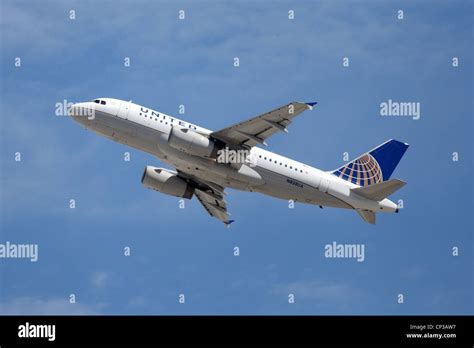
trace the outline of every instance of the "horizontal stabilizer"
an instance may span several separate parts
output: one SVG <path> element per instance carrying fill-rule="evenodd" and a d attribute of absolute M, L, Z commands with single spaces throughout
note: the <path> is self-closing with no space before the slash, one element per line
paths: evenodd
<path fill-rule="evenodd" d="M 363 210 L 356 210 L 358 214 L 362 217 L 363 220 L 370 224 L 375 224 L 376 220 L 376 216 L 375 212 Z"/>
<path fill-rule="evenodd" d="M 372 185 L 361 187 L 354 188 L 350 190 L 359 195 L 368 199 L 376 201 L 380 201 L 386 198 L 405 185 L 406 183 L 398 179 L 393 179 Z"/>

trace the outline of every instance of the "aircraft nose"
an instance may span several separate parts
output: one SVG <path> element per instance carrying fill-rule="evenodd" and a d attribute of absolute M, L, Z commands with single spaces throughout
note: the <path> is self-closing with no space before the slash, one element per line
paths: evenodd
<path fill-rule="evenodd" d="M 79 122 L 83 122 L 94 118 L 94 110 L 91 106 L 90 103 L 78 103 L 71 105 L 71 106 L 68 110 L 68 114 L 75 120 Z"/>

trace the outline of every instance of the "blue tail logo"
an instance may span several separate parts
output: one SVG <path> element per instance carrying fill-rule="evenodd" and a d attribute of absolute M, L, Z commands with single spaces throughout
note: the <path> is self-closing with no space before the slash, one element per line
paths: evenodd
<path fill-rule="evenodd" d="M 409 146 L 408 144 L 400 142 L 396 140 L 389 140 L 340 168 L 334 171 L 333 174 L 345 180 L 360 186 L 368 186 L 388 180 Z"/>

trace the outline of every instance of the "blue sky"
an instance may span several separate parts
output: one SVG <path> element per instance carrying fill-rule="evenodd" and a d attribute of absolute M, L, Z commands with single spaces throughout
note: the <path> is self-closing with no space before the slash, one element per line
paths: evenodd
<path fill-rule="evenodd" d="M 226 2 L 210 1 L 50 1 L 41 2 L 1 0 L 1 130 L 0 243 L 38 243 L 39 262 L 22 259 L 0 259 L 0 313 L 23 314 L 473 314 L 473 173 L 473 49 L 473 3 L 469 1 L 438 2 L 434 1 L 299 1 Z M 85 131 L 69 118 L 55 116 L 55 103 L 85 101 L 97 97 L 127 99 L 177 117 L 179 104 L 185 104 L 184 120 L 217 130 L 295 100 L 319 102 L 316 108 L 299 116 L 287 134 L 277 134 L 268 141 L 270 150 L 325 170 L 341 166 L 345 151 L 353 158 L 392 137 L 411 145 L 393 176 L 409 183 L 390 198 L 404 201 L 404 208 L 399 215 L 380 215 L 376 226 L 365 224 L 355 212 L 297 204 L 292 210 L 284 200 L 230 190 L 227 198 L 234 223 L 230 229 L 208 216 L 194 198 L 179 210 L 178 199 L 145 189 L 139 181 L 145 165 L 167 166 L 155 158 Z M 333 242 L 365 244 L 365 261 L 324 258 L 324 246 Z M 389 100 L 421 103 L 421 119 L 380 116 L 380 103 Z M 122 161 L 125 151 L 131 152 L 131 162 Z M 342 57 L 349 57 L 350 67 L 342 67 Z M 178 294 L 185 294 L 186 304 L 178 304 Z M 180 9 L 185 10 L 186 20 L 177 20 Z M 240 68 L 233 67 L 233 57 L 240 57 Z M 131 247 L 131 257 L 122 255 L 125 246 Z M 288 304 L 288 293 L 295 294 L 295 304 Z M 69 20 L 69 10 L 76 10 L 76 20 Z M 288 20 L 288 10 L 295 10 L 295 20 Z M 459 67 L 452 67 L 452 57 L 459 57 Z M 69 199 L 76 199 L 76 209 L 69 209 Z M 70 293 L 76 295 L 76 304 L 68 303 Z M 399 9 L 404 10 L 404 20 L 396 19 Z M 124 67 L 124 57 L 131 58 L 131 67 Z M 21 152 L 22 162 L 14 161 L 15 152 Z M 233 256 L 233 247 L 240 247 L 240 257 Z M 404 304 L 397 303 L 397 294 L 404 294 Z M 452 152 L 459 153 L 459 162 L 452 161 Z M 459 247 L 459 256 L 452 256 L 452 247 Z M 21 57 L 21 67 L 15 67 L 15 57 Z"/>

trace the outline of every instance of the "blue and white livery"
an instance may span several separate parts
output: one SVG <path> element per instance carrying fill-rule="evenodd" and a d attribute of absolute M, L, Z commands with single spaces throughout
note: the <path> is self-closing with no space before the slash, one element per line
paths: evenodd
<path fill-rule="evenodd" d="M 377 212 L 398 212 L 398 205 L 386 198 L 406 184 L 402 180 L 389 179 L 409 145 L 395 140 L 389 140 L 336 170 L 325 171 L 263 149 L 257 145 L 267 145 L 266 140 L 278 131 L 286 132 L 293 119 L 305 110 L 312 110 L 316 103 L 293 102 L 245 121 L 217 131 L 212 131 L 154 110 L 126 101 L 109 98 L 99 98 L 89 102 L 74 104 L 69 111 L 72 118 L 86 128 L 110 139 L 151 154 L 175 168 L 174 170 L 149 166 L 145 168 L 141 182 L 147 187 L 169 195 L 190 199 L 195 196 L 209 214 L 228 225 L 232 222 L 225 199 L 225 188 L 261 193 L 278 198 L 315 205 L 355 210 L 367 223 L 375 224 Z"/>

